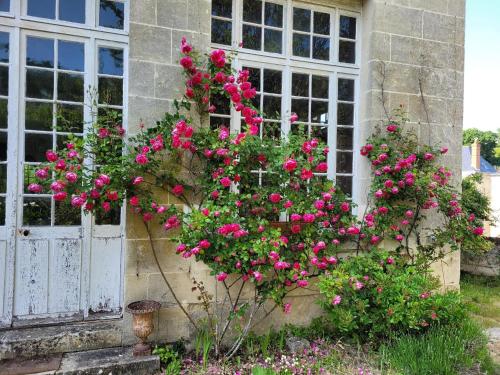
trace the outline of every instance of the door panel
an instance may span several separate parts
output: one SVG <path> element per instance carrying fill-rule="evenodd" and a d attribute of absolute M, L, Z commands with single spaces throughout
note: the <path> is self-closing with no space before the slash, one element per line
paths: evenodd
<path fill-rule="evenodd" d="M 0 240 L 0 317 L 4 316 L 6 312 L 4 307 L 5 303 L 4 304 L 6 287 L 7 270 L 6 265 L 7 267 L 7 244 L 5 240 Z"/>
<path fill-rule="evenodd" d="M 48 280 L 49 270 L 48 266 L 49 260 L 49 240 L 45 239 L 25 239 L 17 241 L 16 254 L 16 259 L 14 301 L 14 316 L 31 315 L 37 315 L 47 313 L 48 309 L 48 303 L 47 299 L 48 289 Z"/>

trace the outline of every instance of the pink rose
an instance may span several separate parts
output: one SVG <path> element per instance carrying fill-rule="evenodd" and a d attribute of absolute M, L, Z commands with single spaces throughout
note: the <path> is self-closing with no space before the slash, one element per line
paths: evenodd
<path fill-rule="evenodd" d="M 296 120 L 297 122 L 299 118 L 297 114 L 296 113 L 292 113 L 290 117 L 290 123 L 292 123 L 292 124 L 296 122 Z"/>
<path fill-rule="evenodd" d="M 85 202 L 85 201 L 82 197 L 78 196 L 75 196 L 71 198 L 71 205 L 74 207 L 82 207 Z"/>
<path fill-rule="evenodd" d="M 332 305 L 338 305 L 340 304 L 342 299 L 340 295 L 336 295 L 332 300 Z"/>
<path fill-rule="evenodd" d="M 388 132 L 392 133 L 396 131 L 397 131 L 398 128 L 396 124 L 389 124 L 386 129 L 387 129 Z"/>
<path fill-rule="evenodd" d="M 50 162 L 54 162 L 58 159 L 58 155 L 53 151 L 51 150 L 47 150 L 45 156 L 46 154 L 46 159 Z"/>
<path fill-rule="evenodd" d="M 48 171 L 45 169 L 38 169 L 37 171 L 36 169 L 35 175 L 37 178 L 42 180 L 47 178 L 48 176 Z"/>
<path fill-rule="evenodd" d="M 268 199 L 273 203 L 275 203 L 275 204 L 281 201 L 282 197 L 279 193 L 273 193 L 271 194 L 270 194 Z"/>
<path fill-rule="evenodd" d="M 53 195 L 54 200 L 59 201 L 64 201 L 66 199 L 67 195 L 67 193 L 63 191 L 59 191 Z"/>
<path fill-rule="evenodd" d="M 316 171 L 322 173 L 323 173 L 327 172 L 328 168 L 327 163 L 325 162 L 320 162 L 316 167 Z"/>
<path fill-rule="evenodd" d="M 294 159 L 288 159 L 284 162 L 283 167 L 286 171 L 291 172 L 297 168 L 297 161 Z"/>
<path fill-rule="evenodd" d="M 220 179 L 220 182 L 223 187 L 228 188 L 231 184 L 232 183 L 230 178 L 228 177 L 222 177 L 224 178 Z"/>
<path fill-rule="evenodd" d="M 41 193 L 43 191 L 43 187 L 41 185 L 34 183 L 28 185 L 28 190 L 33 193 Z"/>
<path fill-rule="evenodd" d="M 477 227 L 473 229 L 473 234 L 480 236 L 483 235 L 484 232 L 484 228 L 482 227 Z"/>
<path fill-rule="evenodd" d="M 139 198 L 136 196 L 132 196 L 129 201 L 131 206 L 135 206 L 134 207 L 139 205 Z"/>
<path fill-rule="evenodd" d="M 139 176 L 134 178 L 132 184 L 134 185 L 138 185 L 144 181 L 144 178 L 141 176 Z"/>
<path fill-rule="evenodd" d="M 138 153 L 135 159 L 135 160 L 137 164 L 143 165 L 148 163 L 148 159 L 146 155 L 142 153 Z"/>
<path fill-rule="evenodd" d="M 78 177 L 76 173 L 72 172 L 67 172 L 65 175 L 66 180 L 71 183 L 73 183 L 77 181 Z"/>
<path fill-rule="evenodd" d="M 184 57 L 180 59 L 180 63 L 181 65 L 184 69 L 188 69 L 192 68 L 193 64 L 193 62 L 192 58 L 188 56 L 184 56 Z"/>
<path fill-rule="evenodd" d="M 179 196 L 183 194 L 184 190 L 184 189 L 183 185 L 179 185 L 181 184 L 177 185 L 172 188 L 172 192 L 175 196 Z"/>
<path fill-rule="evenodd" d="M 343 212 L 348 212 L 350 210 L 350 206 L 348 202 L 343 202 L 340 207 Z"/>

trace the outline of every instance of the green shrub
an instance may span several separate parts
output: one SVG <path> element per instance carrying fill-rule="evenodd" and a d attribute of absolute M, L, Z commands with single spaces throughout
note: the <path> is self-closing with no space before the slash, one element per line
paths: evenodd
<path fill-rule="evenodd" d="M 181 370 L 181 361 L 179 355 L 175 349 L 168 345 L 164 346 L 156 346 L 153 351 L 153 354 L 158 355 L 163 366 L 165 370 L 164 375 L 176 375 L 180 374 Z"/>
<path fill-rule="evenodd" d="M 434 327 L 422 335 L 403 335 L 382 346 L 379 351 L 383 361 L 387 363 L 401 374 L 407 375 L 451 375 L 467 373 L 471 368 L 476 368 L 475 373 L 481 373 L 477 371 L 478 364 L 487 374 L 493 374 L 495 370 L 486 346 L 487 339 L 482 332 L 480 327 L 470 319 L 464 319 L 460 324 Z"/>
<path fill-rule="evenodd" d="M 430 274 L 405 263 L 401 258 L 394 259 L 385 251 L 377 251 L 369 254 L 348 258 L 340 262 L 337 268 L 329 274 L 320 278 L 319 287 L 324 299 L 320 302 L 327 313 L 327 317 L 334 329 L 345 336 L 352 336 L 362 341 L 390 336 L 395 333 L 421 331 L 439 323 L 444 324 L 461 320 L 466 313 L 458 293 L 450 292 L 443 294 L 435 293 L 439 283 Z"/>

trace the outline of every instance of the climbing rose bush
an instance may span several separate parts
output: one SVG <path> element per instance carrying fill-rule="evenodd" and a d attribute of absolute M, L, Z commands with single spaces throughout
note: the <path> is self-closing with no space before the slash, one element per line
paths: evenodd
<path fill-rule="evenodd" d="M 452 250 L 467 241 L 474 241 L 481 233 L 480 227 L 472 227 L 458 203 L 458 194 L 451 188 L 449 171 L 435 165 L 440 153 L 430 146 L 421 147 L 415 142 L 406 142 L 400 123 L 391 120 L 385 131 L 371 138 L 360 152 L 372 163 L 374 175 L 369 209 L 359 219 L 352 215 L 354 206 L 347 196 L 326 179 L 328 147 L 316 138 L 303 138 L 304 129 L 297 129 L 288 137 L 278 141 L 258 136 L 266 126 L 262 115 L 251 103 L 257 94 L 248 70 L 234 71 L 230 67 L 234 56 L 220 49 L 203 56 L 183 39 L 180 62 L 185 76 L 184 98 L 174 102 L 173 110 L 152 126 L 139 125 L 139 133 L 131 137 L 125 134 L 119 115 L 112 111 L 98 117 L 85 138 L 72 137 L 63 150 L 47 150 L 47 162 L 36 171 L 37 182 L 27 188 L 34 193 L 52 192 L 54 200 L 69 202 L 76 209 L 102 217 L 109 215 L 126 202 L 132 214 L 140 215 L 149 233 L 153 226 L 159 225 L 178 240 L 177 253 L 184 258 L 192 257 L 207 264 L 228 297 L 232 287 L 237 288 L 234 297 L 229 297 L 231 307 L 222 329 L 211 329 L 219 335 L 217 343 L 221 342 L 231 320 L 246 315 L 249 322 L 241 330 L 243 337 L 251 327 L 250 323 L 257 310 L 270 298 L 287 313 L 293 308 L 286 300 L 287 293 L 298 288 L 310 288 L 313 277 L 334 271 L 339 261 L 338 253 L 348 248 L 373 252 L 383 239 L 393 239 L 399 243 L 395 254 L 425 254 L 430 260 L 445 253 L 434 251 L 450 244 Z M 242 132 L 234 133 L 227 124 L 211 129 L 208 119 L 222 96 L 242 117 Z M 424 213 L 436 210 L 443 215 L 444 225 L 433 232 L 433 242 L 423 241 L 418 229 L 425 218 Z M 214 317 L 209 306 L 213 298 L 195 281 L 196 288 L 201 294 L 211 323 Z M 242 288 L 251 283 L 256 291 L 252 302 L 240 301 Z M 166 275 L 162 272 L 167 286 L 193 325 L 197 324 L 179 301 Z M 418 247 L 411 252 L 408 239 L 416 232 Z M 285 119 L 294 127 L 300 127 L 296 113 Z M 234 354 L 241 343 L 240 338 L 228 352 Z"/>

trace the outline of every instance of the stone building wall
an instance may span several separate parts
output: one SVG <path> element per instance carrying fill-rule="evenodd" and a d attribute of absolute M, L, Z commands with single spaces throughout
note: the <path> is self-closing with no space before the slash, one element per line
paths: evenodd
<path fill-rule="evenodd" d="M 447 160 L 454 171 L 459 172 L 462 122 L 463 81 L 464 0 L 337 0 L 311 1 L 316 4 L 345 6 L 362 11 L 362 50 L 360 128 L 361 141 L 371 134 L 372 129 L 386 117 L 384 107 L 388 110 L 401 104 L 408 110 L 413 125 L 423 141 L 434 142 L 441 140 L 449 146 L 450 152 Z M 169 110 L 173 100 L 181 95 L 183 89 L 181 73 L 178 63 L 178 47 L 181 37 L 185 36 L 197 46 L 210 47 L 210 0 L 132 0 L 130 16 L 129 127 L 131 133 L 136 132 L 141 121 L 146 125 L 153 123 Z M 149 240 L 142 222 L 130 213 L 127 224 L 127 246 L 125 264 L 125 304 L 138 299 L 150 298 L 162 302 L 162 309 L 157 316 L 156 331 L 151 338 L 162 341 L 171 341 L 191 335 L 190 326 L 167 289 L 154 261 Z M 204 282 L 210 292 L 215 293 L 215 285 L 207 267 L 191 259 L 185 260 L 175 254 L 175 245 L 158 229 L 153 235 L 160 262 L 184 306 L 190 311 L 199 310 L 195 293 L 191 292 L 191 277 Z M 272 325 L 277 326 L 285 322 L 306 323 L 320 311 L 314 302 L 315 294 L 291 296 L 294 312 L 286 316 L 279 312 L 274 312 L 260 329 L 265 329 Z M 439 264 L 439 271 L 447 285 L 458 286 L 459 270 L 459 256 L 455 255 L 445 263 Z M 369 187 L 368 165 L 362 164 L 358 173 L 361 179 L 357 182 L 364 190 Z M 134 341 L 130 328 L 130 315 L 124 314 L 124 344 Z M 163 203 L 175 203 L 171 197 L 166 196 Z"/>

